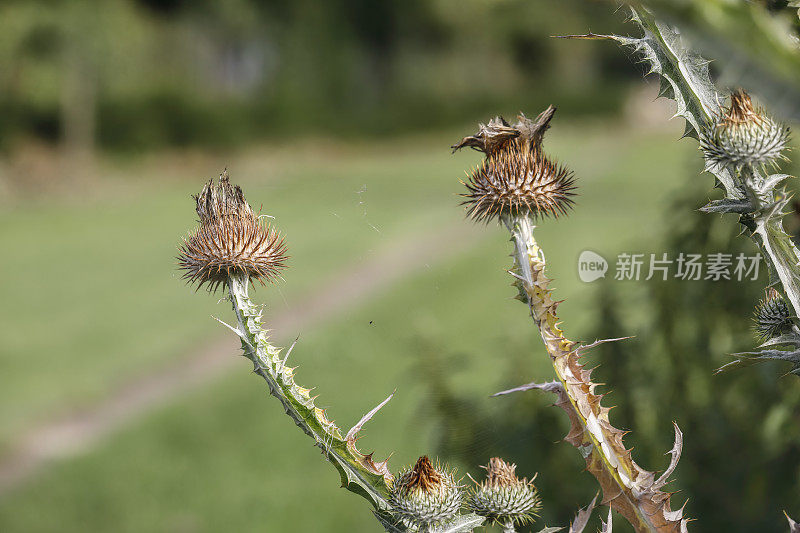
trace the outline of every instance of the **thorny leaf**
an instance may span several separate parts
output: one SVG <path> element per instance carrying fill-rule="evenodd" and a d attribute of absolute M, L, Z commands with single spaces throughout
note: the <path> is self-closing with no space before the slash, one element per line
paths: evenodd
<path fill-rule="evenodd" d="M 790 350 L 766 349 L 761 351 L 743 352 L 732 354 L 736 359 L 724 365 L 716 370 L 715 373 L 720 373 L 731 369 L 744 367 L 768 360 L 784 361 L 793 364 L 789 373 L 800 376 L 800 349 Z"/>
<path fill-rule="evenodd" d="M 754 208 L 749 200 L 745 199 L 725 199 L 709 201 L 706 205 L 700 208 L 699 210 L 706 213 L 731 213 L 744 214 L 753 212 Z"/>
<path fill-rule="evenodd" d="M 434 530 L 433 533 L 471 533 L 476 527 L 480 526 L 485 522 L 485 518 L 474 514 L 470 514 L 466 515 L 459 515 L 451 522 Z"/>
<path fill-rule="evenodd" d="M 345 439 L 349 442 L 355 442 L 356 436 L 361 430 L 364 424 L 368 421 L 384 406 L 392 399 L 396 391 L 391 394 L 377 406 L 370 411 L 361 418 L 358 423 L 353 426 L 348 432 Z"/>
<path fill-rule="evenodd" d="M 379 522 L 384 528 L 387 533 L 406 533 L 409 531 L 401 524 L 396 522 L 389 514 L 385 512 L 373 511 L 374 515 Z"/>

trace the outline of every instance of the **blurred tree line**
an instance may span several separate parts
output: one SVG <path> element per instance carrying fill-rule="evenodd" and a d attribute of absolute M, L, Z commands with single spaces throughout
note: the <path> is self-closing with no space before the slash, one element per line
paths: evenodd
<path fill-rule="evenodd" d="M 621 22 L 606 6 L 580 0 L 172 0 L 6 0 L 0 7 L 0 92 L 0 146 L 7 148 L 17 140 L 35 139 L 64 144 L 76 150 L 145 148 L 158 146 L 235 144 L 255 137 L 306 134 L 371 135 L 408 130 L 425 130 L 458 121 L 470 122 L 501 110 L 508 113 L 541 107 L 556 94 L 566 113 L 602 113 L 618 107 L 624 95 L 619 86 L 635 76 L 623 55 L 609 46 L 558 41 L 549 36 L 594 28 L 617 29 Z"/>

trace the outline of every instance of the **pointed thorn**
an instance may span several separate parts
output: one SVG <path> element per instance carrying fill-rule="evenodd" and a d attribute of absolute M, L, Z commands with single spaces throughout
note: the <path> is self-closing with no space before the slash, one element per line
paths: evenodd
<path fill-rule="evenodd" d="M 358 432 L 362 429 L 363 425 L 367 422 L 384 406 L 391 400 L 396 392 L 396 388 L 389 396 L 374 408 L 362 417 L 348 432 L 345 439 L 348 441 L 354 438 Z"/>

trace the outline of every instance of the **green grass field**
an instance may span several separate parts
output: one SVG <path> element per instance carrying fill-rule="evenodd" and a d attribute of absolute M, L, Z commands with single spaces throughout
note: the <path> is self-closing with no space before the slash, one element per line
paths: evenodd
<path fill-rule="evenodd" d="M 190 197 L 218 167 L 194 176 L 184 168 L 163 179 L 155 164 L 110 163 L 109 183 L 88 200 L 48 200 L 0 212 L 0 246 L 7 251 L 4 281 L 0 288 L 0 451 L 27 430 L 73 409 L 98 403 L 134 377 L 146 374 L 225 333 L 208 315 L 228 317 L 230 307 L 213 296 L 184 287 L 174 269 L 175 245 L 195 221 Z M 337 475 L 283 413 L 243 358 L 235 371 L 142 417 L 85 455 L 50 465 L 45 473 L 5 495 L 0 503 L 0 530 L 14 532 L 64 531 L 378 531 L 365 505 L 355 496 L 337 488 Z M 510 263 L 506 233 L 493 227 L 488 238 L 476 230 L 474 245 L 465 253 L 411 274 L 354 310 L 340 313 L 316 330 L 305 331 L 293 354 L 302 386 L 315 386 L 332 417 L 346 428 L 397 387 L 395 398 L 368 427 L 360 446 L 381 456 L 393 451 L 393 470 L 429 450 L 432 430 L 419 413 L 428 393 L 416 377 L 420 339 L 464 358 L 452 380 L 481 401 L 500 387 L 515 385 L 502 362 L 508 347 L 531 346 L 525 376 L 516 379 L 550 378 L 547 361 L 504 270 Z M 322 143 L 236 154 L 227 162 L 233 181 L 242 184 L 251 203 L 272 215 L 290 243 L 291 265 L 278 289 L 258 289 L 255 299 L 269 302 L 271 315 L 279 314 L 284 301 L 323 287 L 353 263 L 396 241 L 460 222 L 458 178 L 479 159 L 477 154 L 450 155 L 447 147 L 460 133 L 346 147 Z M 566 124 L 554 127 L 548 139 L 548 150 L 577 172 L 580 197 L 572 217 L 543 223 L 539 233 L 560 296 L 568 299 L 560 309 L 571 337 L 581 339 L 593 317 L 585 305 L 594 288 L 578 281 L 575 264 L 580 251 L 591 248 L 610 258 L 635 242 L 653 242 L 671 191 L 693 177 L 697 166 L 692 142 L 676 142 L 677 132 L 628 132 L 599 125 Z M 295 336 L 293 332 L 275 332 L 280 340 Z"/>

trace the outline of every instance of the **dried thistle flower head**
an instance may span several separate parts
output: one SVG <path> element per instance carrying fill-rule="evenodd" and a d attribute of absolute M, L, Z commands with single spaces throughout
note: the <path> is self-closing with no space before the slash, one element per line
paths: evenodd
<path fill-rule="evenodd" d="M 738 90 L 731 93 L 729 106 L 710 124 L 700 133 L 700 145 L 706 159 L 711 164 L 726 167 L 740 168 L 746 165 L 759 166 L 776 165 L 779 160 L 784 159 L 783 152 L 787 145 L 790 131 L 787 126 L 777 123 L 760 108 L 755 107 L 749 95 L 744 90 Z"/>
<path fill-rule="evenodd" d="M 754 317 L 754 329 L 759 338 L 766 340 L 789 332 L 793 326 L 792 313 L 788 304 L 778 291 L 773 288 L 766 289 L 765 298 L 760 301 L 755 310 Z"/>
<path fill-rule="evenodd" d="M 207 284 L 210 291 L 214 291 L 231 277 L 247 277 L 261 282 L 270 281 L 277 277 L 287 258 L 285 244 L 279 233 L 252 211 L 239 186 L 231 185 L 226 171 L 219 178 L 218 186 L 211 179 L 195 197 L 200 226 L 179 245 L 178 265 L 185 279 L 200 286 Z"/>
<path fill-rule="evenodd" d="M 464 139 L 452 147 L 454 151 L 468 146 L 485 153 L 486 157 L 478 167 L 468 174 L 464 204 L 468 206 L 468 215 L 477 221 L 486 221 L 503 216 L 556 216 L 565 214 L 574 202 L 574 178 L 572 172 L 548 159 L 543 153 L 542 146 L 543 137 L 555 112 L 552 105 L 533 121 L 521 114 L 516 124 L 510 126 L 501 116 L 491 120 L 488 125 L 481 124 L 477 133 Z"/>
<path fill-rule="evenodd" d="M 462 501 L 461 488 L 452 473 L 438 465 L 434 466 L 427 456 L 421 456 L 413 467 L 398 474 L 394 483 L 389 501 L 394 516 L 407 527 L 422 531 L 448 522 L 458 513 Z"/>
<path fill-rule="evenodd" d="M 516 465 L 507 463 L 501 458 L 495 457 L 490 459 L 486 467 L 487 475 L 484 482 L 476 485 L 468 497 L 467 506 L 478 515 L 484 516 L 499 523 L 524 525 L 533 522 L 541 508 L 541 501 L 532 480 L 518 479 L 515 473 Z"/>

